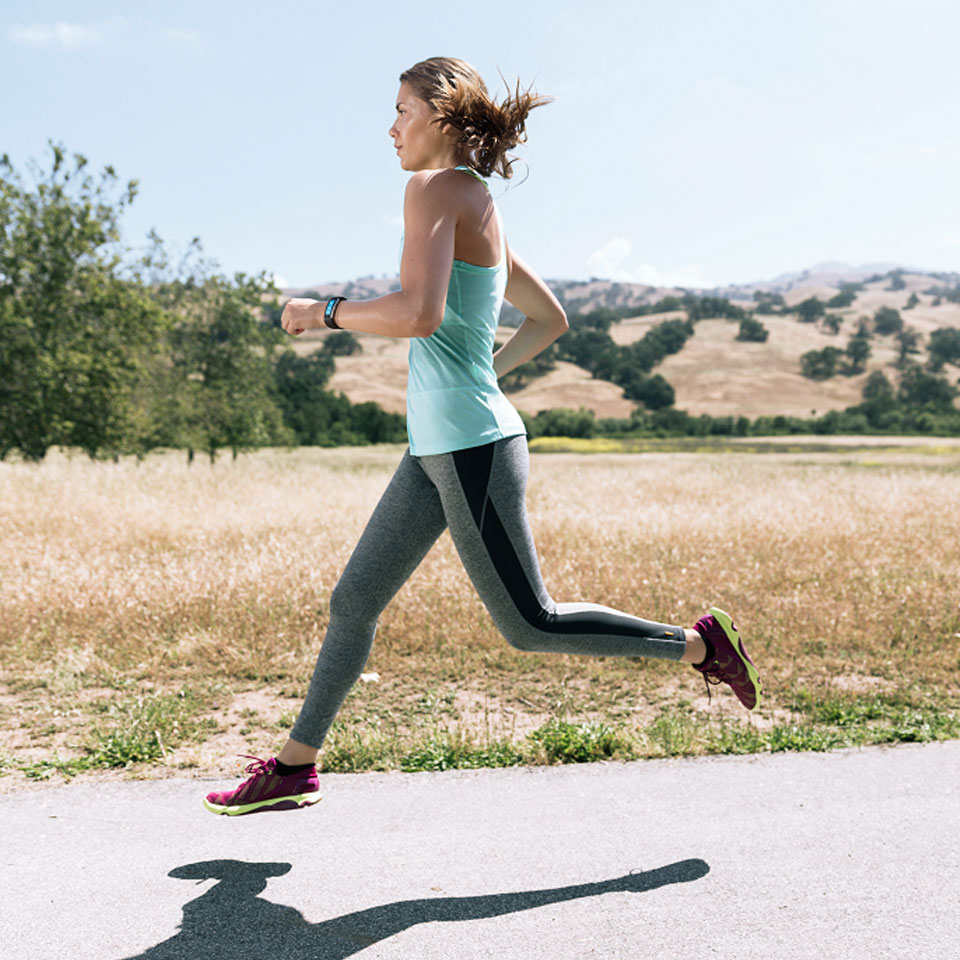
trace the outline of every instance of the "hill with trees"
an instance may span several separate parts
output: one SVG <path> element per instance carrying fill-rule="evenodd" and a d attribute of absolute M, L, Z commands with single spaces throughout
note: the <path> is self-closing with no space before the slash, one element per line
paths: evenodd
<path fill-rule="evenodd" d="M 304 290 L 278 292 L 266 274 L 223 276 L 204 255 L 197 237 L 179 258 L 151 231 L 146 247 L 134 252 L 120 241 L 119 217 L 137 195 L 137 181 L 122 184 L 111 167 L 92 177 L 85 158 L 51 142 L 52 166 L 27 186 L 5 155 L 0 160 L 0 455 L 40 459 L 53 445 L 79 448 L 96 457 L 140 456 L 157 447 L 183 448 L 188 458 L 269 445 L 403 442 L 407 341 L 321 329 L 292 341 L 278 327 L 284 301 L 290 294 L 370 298 L 400 287 L 397 278 L 368 279 Z M 571 329 L 545 352 L 503 379 L 503 386 L 534 432 L 559 430 L 703 433 L 882 431 L 960 432 L 957 380 L 960 369 L 960 275 L 893 268 L 874 272 L 826 268 L 724 291 L 669 289 L 601 281 L 547 281 L 567 311 Z M 503 342 L 521 317 L 506 304 L 497 340 Z"/>

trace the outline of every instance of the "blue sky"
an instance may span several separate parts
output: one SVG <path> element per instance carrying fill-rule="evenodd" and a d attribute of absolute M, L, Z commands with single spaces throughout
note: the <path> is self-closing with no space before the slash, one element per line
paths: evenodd
<path fill-rule="evenodd" d="M 401 70 L 428 56 L 457 56 L 475 65 L 498 101 L 506 92 L 499 75 L 557 99 L 531 113 L 512 181 L 491 180 L 513 249 L 545 277 L 703 286 L 766 279 L 827 260 L 900 263 L 931 270 L 960 270 L 960 56 L 960 5 L 953 0 L 734 0 L 489 2 L 484 4 L 245 2 L 57 2 L 5 0 L 0 5 L 0 148 L 24 175 L 29 157 L 49 167 L 48 138 L 141 185 L 123 224 L 126 243 L 141 246 L 151 226 L 177 250 L 196 235 L 225 272 L 270 270 L 290 286 L 397 274 L 405 180 L 388 136 Z"/>

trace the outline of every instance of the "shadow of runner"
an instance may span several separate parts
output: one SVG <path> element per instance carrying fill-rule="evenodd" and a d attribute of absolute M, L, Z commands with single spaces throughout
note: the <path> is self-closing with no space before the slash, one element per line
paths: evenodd
<path fill-rule="evenodd" d="M 298 910 L 260 899 L 269 878 L 286 874 L 291 868 L 290 863 L 251 863 L 232 860 L 215 860 L 189 864 L 172 869 L 168 876 L 181 879 L 221 881 L 201 896 L 185 905 L 180 933 L 128 960 L 182 960 L 187 957 L 202 960 L 279 960 L 284 957 L 309 957 L 313 960 L 341 960 L 412 926 L 423 923 L 488 918 L 560 902 L 615 892 L 645 892 L 670 884 L 695 881 L 710 872 L 706 861 L 690 858 L 658 868 L 599 882 L 511 893 L 463 897 L 438 897 L 392 902 L 310 925 Z"/>

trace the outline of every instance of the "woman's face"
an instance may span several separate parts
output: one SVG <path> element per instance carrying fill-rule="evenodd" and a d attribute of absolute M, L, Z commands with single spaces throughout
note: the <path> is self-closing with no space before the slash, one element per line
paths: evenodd
<path fill-rule="evenodd" d="M 396 118 L 388 133 L 393 140 L 401 162 L 402 169 L 410 171 L 439 168 L 456 165 L 457 161 L 452 141 L 447 132 L 451 129 L 449 124 L 445 124 L 442 131 L 437 125 L 430 122 L 436 115 L 429 104 L 415 95 L 405 81 L 400 85 L 396 107 Z"/>

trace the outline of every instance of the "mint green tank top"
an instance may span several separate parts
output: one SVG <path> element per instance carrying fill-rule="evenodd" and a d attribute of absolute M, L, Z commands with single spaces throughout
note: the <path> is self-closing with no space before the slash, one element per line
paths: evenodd
<path fill-rule="evenodd" d="M 500 390 L 493 366 L 494 339 L 507 281 L 505 232 L 499 210 L 494 206 L 501 230 L 500 264 L 491 268 L 453 259 L 443 319 L 439 328 L 429 337 L 410 339 L 407 393 L 407 427 L 411 455 L 416 456 L 434 455 L 481 445 L 503 438 L 526 433 L 522 418 Z M 475 176 L 489 189 L 484 178 L 466 165 L 457 168 Z"/>

